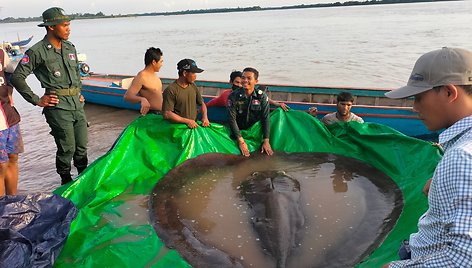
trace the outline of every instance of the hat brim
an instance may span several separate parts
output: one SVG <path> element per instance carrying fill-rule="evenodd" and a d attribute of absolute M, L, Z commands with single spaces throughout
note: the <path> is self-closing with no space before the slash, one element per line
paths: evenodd
<path fill-rule="evenodd" d="M 66 19 L 62 19 L 55 21 L 48 22 L 44 22 L 36 26 L 40 27 L 51 26 L 59 24 L 63 22 L 70 21 L 74 19 L 72 18 L 68 18 Z"/>
<path fill-rule="evenodd" d="M 428 86 L 420 87 L 422 86 L 405 86 L 388 92 L 384 94 L 387 98 L 397 99 L 410 97 L 432 89 L 432 87 Z"/>
<path fill-rule="evenodd" d="M 204 71 L 204 70 L 197 67 L 191 67 L 189 71 L 193 73 L 200 73 Z"/>

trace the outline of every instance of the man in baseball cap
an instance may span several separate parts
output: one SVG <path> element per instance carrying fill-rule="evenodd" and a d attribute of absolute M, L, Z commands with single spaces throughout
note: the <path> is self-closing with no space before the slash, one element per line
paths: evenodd
<path fill-rule="evenodd" d="M 181 123 L 185 124 L 192 129 L 198 127 L 198 125 L 196 121 L 198 112 L 197 106 L 201 106 L 202 120 L 201 126 L 205 127 L 209 126 L 209 121 L 207 115 L 207 108 L 203 100 L 202 96 L 195 83 L 197 76 L 196 74 L 203 72 L 203 69 L 198 68 L 196 62 L 191 59 L 182 59 L 177 64 L 178 76 L 180 76 L 163 91 L 163 100 L 162 109 L 164 118 L 174 123 Z"/>
<path fill-rule="evenodd" d="M 426 91 L 435 87 L 443 86 L 448 84 L 461 85 L 472 85 L 472 80 L 471 67 L 472 57 L 471 52 L 464 49 L 456 48 L 450 48 L 444 47 L 444 48 L 426 53 L 419 58 L 416 63 L 406 86 L 391 91 L 385 94 L 388 98 L 403 98 L 413 96 Z"/>
<path fill-rule="evenodd" d="M 414 97 L 414 108 L 418 113 L 420 118 L 430 130 L 444 130 L 439 136 L 439 142 L 444 149 L 444 156 L 437 166 L 432 179 L 428 181 L 425 187 L 428 197 L 429 208 L 418 222 L 418 232 L 410 235 L 409 245 L 411 250 L 411 259 L 392 262 L 383 266 L 388 268 L 405 267 L 472 267 L 472 92 L 472 52 L 464 49 L 447 47 L 424 54 L 418 59 L 406 86 L 386 93 L 386 97 L 399 98 Z"/>
<path fill-rule="evenodd" d="M 182 71 L 185 70 L 189 72 L 196 73 L 200 73 L 204 71 L 203 69 L 198 68 L 195 61 L 191 59 L 182 59 L 182 60 L 178 62 L 177 67 L 178 71 Z"/>

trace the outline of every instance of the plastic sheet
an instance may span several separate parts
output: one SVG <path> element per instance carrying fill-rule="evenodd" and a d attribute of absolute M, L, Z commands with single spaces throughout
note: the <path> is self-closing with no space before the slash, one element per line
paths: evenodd
<path fill-rule="evenodd" d="M 77 211 L 71 201 L 54 194 L 33 194 L 24 196 L 5 196 L 0 199 L 0 267 L 18 268 L 21 267 L 51 267 L 54 263 L 62 248 L 69 233 L 70 224 L 77 214 Z"/>
<path fill-rule="evenodd" d="M 68 188 L 59 188 L 57 192 L 72 200 L 80 210 L 77 219 L 73 222 L 68 240 L 56 263 L 56 267 L 127 267 L 190 267 L 176 251 L 167 249 L 155 233 L 149 221 L 146 199 L 154 186 L 169 170 L 186 160 L 205 153 L 214 152 L 240 154 L 236 142 L 229 138 L 229 129 L 219 124 L 213 124 L 207 128 L 188 129 L 186 125 L 169 123 L 157 115 L 148 115 L 138 118 L 127 127 L 112 150 L 91 164 L 75 183 Z M 318 120 L 305 113 L 291 110 L 287 112 L 277 109 L 271 113 L 271 145 L 275 151 L 296 152 L 327 152 L 354 158 L 366 162 L 380 170 L 392 178 L 402 191 L 405 199 L 404 209 L 397 223 L 380 247 L 358 266 L 363 267 L 378 267 L 386 262 L 398 259 L 397 251 L 401 241 L 415 231 L 419 216 L 426 210 L 427 200 L 421 191 L 425 183 L 431 176 L 441 156 L 440 150 L 428 142 L 406 136 L 388 127 L 373 123 L 339 123 L 326 127 Z M 257 124 L 242 133 L 251 151 L 259 151 L 261 136 L 261 125 Z"/>

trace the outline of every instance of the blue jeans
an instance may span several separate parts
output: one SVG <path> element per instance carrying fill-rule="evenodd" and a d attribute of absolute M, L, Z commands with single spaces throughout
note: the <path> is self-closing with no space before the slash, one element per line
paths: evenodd
<path fill-rule="evenodd" d="M 403 240 L 400 247 L 398 251 L 398 254 L 400 258 L 400 260 L 406 260 L 411 259 L 411 252 L 408 240 Z"/>

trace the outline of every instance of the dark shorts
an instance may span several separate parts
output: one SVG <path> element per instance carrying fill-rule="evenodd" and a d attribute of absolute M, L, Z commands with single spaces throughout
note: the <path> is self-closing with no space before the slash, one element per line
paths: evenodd
<path fill-rule="evenodd" d="M 19 124 L 17 124 L 7 129 L 0 131 L 0 163 L 4 163 L 8 162 L 8 154 L 15 154 L 22 153 L 24 149 L 23 148 L 23 143 L 21 134 Z"/>

